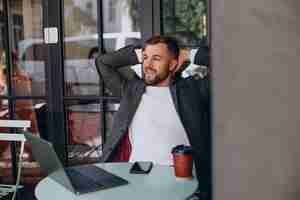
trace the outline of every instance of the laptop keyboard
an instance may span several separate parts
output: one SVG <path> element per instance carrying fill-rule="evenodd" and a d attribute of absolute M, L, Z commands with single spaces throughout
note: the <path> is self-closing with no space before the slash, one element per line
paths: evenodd
<path fill-rule="evenodd" d="M 83 175 L 75 169 L 71 168 L 67 168 L 66 171 L 67 174 L 75 190 L 81 193 L 92 192 L 97 190 L 103 187 L 103 188 L 105 187 L 101 184 L 96 182 L 92 179 L 84 175 Z"/>
<path fill-rule="evenodd" d="M 96 191 L 101 189 L 113 187 L 123 185 L 128 183 L 128 181 L 122 178 L 108 172 L 102 169 L 92 165 L 85 165 L 81 166 L 77 166 L 68 168 L 65 170 L 73 185 L 74 189 L 80 193 L 84 193 Z"/>
<path fill-rule="evenodd" d="M 89 178 L 98 183 L 102 183 L 107 186 L 113 186 L 120 185 L 128 183 L 128 181 L 119 177 L 100 168 L 92 165 L 84 165 L 82 166 L 77 166 L 73 168 L 77 170 L 77 171 L 81 173 L 85 176 Z"/>

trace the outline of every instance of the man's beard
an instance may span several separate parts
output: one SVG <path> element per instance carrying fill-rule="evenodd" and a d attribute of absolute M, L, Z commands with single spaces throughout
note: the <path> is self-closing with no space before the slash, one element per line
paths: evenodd
<path fill-rule="evenodd" d="M 147 70 L 144 74 L 144 80 L 147 85 L 156 85 L 163 81 L 167 79 L 169 75 L 169 73 L 164 73 L 158 74 L 156 70 L 152 69 L 147 69 Z"/>

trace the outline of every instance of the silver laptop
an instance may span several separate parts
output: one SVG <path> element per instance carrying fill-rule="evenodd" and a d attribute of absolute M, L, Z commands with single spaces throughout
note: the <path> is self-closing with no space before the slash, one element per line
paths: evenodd
<path fill-rule="evenodd" d="M 33 156 L 40 165 L 41 169 L 51 178 L 58 183 L 65 187 L 65 188 L 78 195 L 97 191 L 105 189 L 123 185 L 128 184 L 128 181 L 122 178 L 93 165 L 84 165 L 64 168 L 56 154 L 52 146 L 52 144 L 40 138 L 29 133 L 24 133 L 25 137 L 27 141 L 31 144 L 32 148 Z"/>

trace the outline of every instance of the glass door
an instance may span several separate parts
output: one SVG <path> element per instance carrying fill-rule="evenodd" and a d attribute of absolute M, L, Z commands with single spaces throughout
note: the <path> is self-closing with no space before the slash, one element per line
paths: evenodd
<path fill-rule="evenodd" d="M 106 139 L 111 136 L 110 131 L 113 119 L 113 115 L 117 111 L 119 99 L 107 90 L 99 78 L 95 65 L 95 59 L 97 55 L 118 49 L 127 45 L 137 43 L 141 38 L 138 4 L 137 0 L 109 0 L 105 1 L 89 0 L 84 1 L 70 0 L 65 0 L 63 5 L 64 11 L 64 105 L 64 109 L 66 114 L 67 138 L 67 147 L 69 164 L 96 162 L 102 154 L 101 148 Z M 141 73 L 140 66 L 134 66 L 137 73 Z"/>
<path fill-rule="evenodd" d="M 72 164 L 94 162 L 102 155 L 101 148 L 107 139 L 112 136 L 111 129 L 115 113 L 118 109 L 119 98 L 108 90 L 99 78 L 95 67 L 94 60 L 97 55 L 118 49 L 126 45 L 138 43 L 147 39 L 154 34 L 168 34 L 188 39 L 183 40 L 182 46 L 189 49 L 191 55 L 195 57 L 199 47 L 208 46 L 208 12 L 206 0 L 174 0 L 170 1 L 162 0 L 145 1 L 141 0 L 107 0 L 103 1 L 95 0 L 53 0 L 49 1 L 37 0 L 0 0 L 0 119 L 23 119 L 30 120 L 32 124 L 30 132 L 52 142 L 57 154 L 64 163 Z M 14 179 L 18 146 L 0 142 L 0 183 L 8 183 Z M 37 164 L 32 158 L 30 146 L 26 145 L 23 182 L 35 183 L 42 177 Z M 131 66 L 137 75 L 142 76 L 141 66 Z M 46 30 L 52 30 L 50 35 L 53 41 L 45 41 Z M 191 67 L 185 74 L 194 73 L 196 68 Z M 11 131 L 0 128 L 0 132 Z M 128 73 L 126 69 L 121 73 Z"/>
<path fill-rule="evenodd" d="M 180 43 L 181 48 L 188 54 L 192 63 L 182 72 L 182 76 L 186 77 L 198 74 L 202 77 L 207 75 L 209 71 L 209 27 L 208 10 L 209 0 L 161 0 L 162 9 L 161 20 L 162 33 L 168 35 L 175 37 Z"/>
<path fill-rule="evenodd" d="M 95 65 L 94 60 L 97 55 L 115 50 L 130 44 L 138 44 L 155 34 L 164 34 L 171 35 L 178 38 L 181 42 L 181 46 L 186 49 L 192 60 L 195 60 L 197 52 L 204 51 L 201 55 L 206 55 L 197 65 L 190 65 L 182 75 L 187 76 L 197 73 L 207 73 L 208 69 L 208 6 L 207 0 L 197 0 L 193 1 L 183 0 L 171 0 L 173 1 L 159 0 L 146 1 L 138 0 L 108 0 L 104 1 L 90 0 L 83 1 L 75 0 L 65 0 L 62 7 L 63 9 L 63 75 L 63 104 L 66 138 L 60 137 L 60 141 L 66 141 L 66 150 L 69 164 L 96 162 L 102 154 L 101 148 L 107 139 L 112 136 L 111 129 L 115 113 L 118 109 L 120 99 L 105 87 L 105 84 L 100 81 Z M 141 66 L 131 66 L 137 75 L 142 76 Z M 121 73 L 129 74 L 128 69 L 125 68 Z"/>
<path fill-rule="evenodd" d="M 29 131 L 38 136 L 43 137 L 47 136 L 47 118 L 48 116 L 46 86 L 46 72 L 47 52 L 43 40 L 43 11 L 42 0 L 0 0 L 0 120 L 8 119 L 25 120 L 31 120 L 31 127 Z M 17 156 L 19 152 L 19 145 L 1 142 L 0 145 L 0 184 L 13 183 L 16 175 Z M 26 143 L 23 161 L 21 184 L 25 185 L 25 190 L 28 184 L 36 184 L 43 176 L 38 165 L 33 159 L 30 146 Z M 4 128 L 0 128 L 0 132 L 14 132 L 18 131 Z"/>

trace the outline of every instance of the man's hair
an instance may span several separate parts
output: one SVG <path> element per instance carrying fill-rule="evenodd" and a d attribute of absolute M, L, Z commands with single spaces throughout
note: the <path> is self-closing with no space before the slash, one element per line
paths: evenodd
<path fill-rule="evenodd" d="M 163 36 L 157 35 L 152 37 L 145 42 L 145 44 L 144 48 L 148 45 L 153 45 L 161 43 L 166 44 L 169 51 L 176 59 L 179 57 L 179 49 L 178 42 L 175 38 L 168 36 Z"/>

